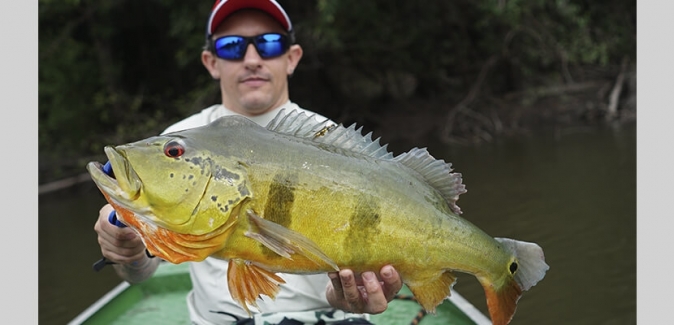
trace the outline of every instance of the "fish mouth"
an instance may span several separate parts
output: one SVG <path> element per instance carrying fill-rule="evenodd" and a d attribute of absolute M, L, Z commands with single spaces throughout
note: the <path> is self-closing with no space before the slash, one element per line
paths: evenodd
<path fill-rule="evenodd" d="M 100 162 L 91 162 L 87 164 L 87 168 L 93 180 L 99 188 L 103 192 L 123 206 L 129 206 L 130 203 L 138 198 L 140 194 L 142 186 L 142 182 L 134 170 L 129 164 L 128 160 L 123 153 L 110 146 L 106 146 L 104 150 L 110 164 L 112 171 L 110 175 L 104 171 L 103 166 Z"/>

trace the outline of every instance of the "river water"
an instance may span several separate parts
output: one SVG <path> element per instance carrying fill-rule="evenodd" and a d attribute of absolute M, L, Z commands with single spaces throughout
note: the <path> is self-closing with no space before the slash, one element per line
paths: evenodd
<path fill-rule="evenodd" d="M 636 324 L 636 126 L 596 129 L 576 129 L 557 132 L 542 132 L 534 136 L 503 140 L 471 147 L 429 145 L 429 151 L 437 158 L 452 162 L 456 172 L 461 172 L 468 191 L 458 202 L 464 217 L 494 237 L 506 237 L 538 243 L 544 250 L 550 269 L 543 280 L 522 296 L 512 324 Z M 92 270 L 92 265 L 100 256 L 93 225 L 104 200 L 93 184 L 89 183 L 39 197 L 39 324 L 65 324 L 120 282 L 109 266 L 98 273 Z M 486 314 L 484 294 L 476 279 L 461 273 L 454 288 Z"/>

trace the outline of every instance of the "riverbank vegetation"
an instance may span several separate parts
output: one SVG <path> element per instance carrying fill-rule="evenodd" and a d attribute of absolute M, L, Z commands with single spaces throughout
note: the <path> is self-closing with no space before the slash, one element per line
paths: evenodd
<path fill-rule="evenodd" d="M 635 122 L 636 116 L 636 1 L 520 0 L 459 1 L 336 0 L 280 0 L 293 20 L 298 41 L 304 48 L 304 58 L 290 81 L 291 99 L 301 105 L 345 124 L 357 123 L 378 136 L 396 153 L 437 140 L 447 144 L 467 145 L 530 132 L 547 125 L 559 128 Z M 118 0 L 39 0 L 39 180 L 41 184 L 83 173 L 88 160 L 104 161 L 103 146 L 138 140 L 158 133 L 177 120 L 220 101 L 218 87 L 200 63 L 199 55 L 204 42 L 205 22 L 213 1 L 150 0 L 146 1 Z"/>

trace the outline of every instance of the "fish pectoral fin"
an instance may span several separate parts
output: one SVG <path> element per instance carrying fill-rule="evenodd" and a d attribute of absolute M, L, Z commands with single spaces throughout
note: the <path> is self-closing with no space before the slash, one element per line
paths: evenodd
<path fill-rule="evenodd" d="M 450 296 L 450 290 L 456 280 L 456 276 L 449 271 L 445 271 L 438 276 L 437 273 L 428 276 L 424 276 L 420 273 L 421 276 L 410 277 L 405 283 L 410 290 L 411 290 L 419 304 L 429 313 L 435 313 L 435 308 L 443 302 L 443 300 Z"/>
<path fill-rule="evenodd" d="M 276 295 L 280 290 L 279 285 L 286 282 L 273 272 L 264 269 L 241 259 L 230 259 L 229 264 L 227 279 L 232 298 L 239 303 L 250 316 L 253 316 L 247 306 L 252 306 L 257 307 L 256 300 L 263 294 L 275 299 Z"/>
<path fill-rule="evenodd" d="M 328 266 L 338 272 L 339 268 L 315 243 L 305 236 L 299 233 L 275 223 L 262 218 L 257 215 L 252 211 L 248 210 L 247 214 L 250 226 L 249 231 L 244 235 L 255 240 L 256 240 L 277 254 L 286 258 L 292 259 L 292 254 L 300 254 L 318 265 L 322 267 Z"/>

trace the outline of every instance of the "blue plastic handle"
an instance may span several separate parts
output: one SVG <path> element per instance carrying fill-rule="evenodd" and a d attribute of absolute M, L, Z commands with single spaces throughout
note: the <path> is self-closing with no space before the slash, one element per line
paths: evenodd
<path fill-rule="evenodd" d="M 111 211 L 108 217 L 109 224 L 110 223 L 121 228 L 127 227 L 127 226 L 118 220 L 116 216 L 116 212 L 114 210 L 112 211 Z"/>
<path fill-rule="evenodd" d="M 118 220 L 116 216 L 116 212 L 114 210 L 109 213 L 108 219 L 109 223 L 121 228 L 128 227 Z M 117 264 L 110 261 L 104 257 L 99 260 L 93 264 L 93 269 L 98 272 L 106 265 L 113 264 Z M 111 162 L 107 161 L 102 168 L 103 172 L 109 176 L 114 178 L 114 173 L 111 166 Z M 146 255 L 151 258 L 155 257 L 146 249 Z"/>
<path fill-rule="evenodd" d="M 126 225 L 119 221 L 116 216 L 115 210 L 111 211 L 108 217 L 108 222 L 118 227 L 122 228 L 126 227 Z M 110 161 L 108 161 L 102 166 L 102 171 L 108 175 L 114 178 L 114 173 L 112 169 Z"/>
<path fill-rule="evenodd" d="M 102 168 L 103 172 L 105 173 L 109 176 L 114 178 L 114 173 L 112 169 L 110 161 L 107 161 Z"/>

